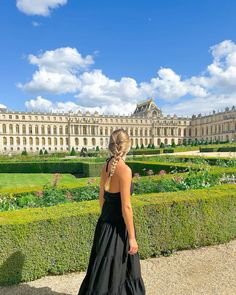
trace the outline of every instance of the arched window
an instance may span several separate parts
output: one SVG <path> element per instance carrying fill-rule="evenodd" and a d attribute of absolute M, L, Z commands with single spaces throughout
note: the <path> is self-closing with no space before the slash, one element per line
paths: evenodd
<path fill-rule="evenodd" d="M 43 124 L 41 127 L 41 134 L 45 134 L 45 126 Z"/>
<path fill-rule="evenodd" d="M 57 133 L 57 126 L 55 124 L 53 127 L 53 132 L 55 136 Z"/>
<path fill-rule="evenodd" d="M 35 134 L 39 134 L 39 129 L 37 124 L 35 127 Z"/>
<path fill-rule="evenodd" d="M 47 134 L 51 134 L 51 126 L 49 124 L 47 127 Z"/>
<path fill-rule="evenodd" d="M 3 124 L 2 131 L 3 129 L 3 133 L 6 133 L 6 124 Z"/>
<path fill-rule="evenodd" d="M 13 125 L 11 123 L 9 126 L 9 131 L 12 135 L 13 131 Z"/>

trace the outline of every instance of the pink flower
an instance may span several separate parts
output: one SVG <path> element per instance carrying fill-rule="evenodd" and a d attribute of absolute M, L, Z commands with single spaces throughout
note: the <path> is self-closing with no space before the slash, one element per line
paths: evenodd
<path fill-rule="evenodd" d="M 66 194 L 66 198 L 69 200 L 73 200 L 73 197 L 71 192 L 67 191 Z"/>
<path fill-rule="evenodd" d="M 43 195 L 43 191 L 36 191 L 35 194 L 38 198 L 42 197 Z"/>
<path fill-rule="evenodd" d="M 166 171 L 164 170 L 160 170 L 158 174 L 161 175 L 167 174 L 166 173 Z"/>
<path fill-rule="evenodd" d="M 88 178 L 90 179 L 87 181 L 87 184 L 91 184 L 96 182 L 96 179 L 92 178 Z"/>
<path fill-rule="evenodd" d="M 175 178 L 174 176 L 174 180 L 178 183 L 181 183 L 183 179 L 181 176 L 177 176 Z"/>
<path fill-rule="evenodd" d="M 54 173 L 53 176 L 52 185 L 55 186 L 57 185 L 59 180 L 61 176 L 60 173 Z"/>

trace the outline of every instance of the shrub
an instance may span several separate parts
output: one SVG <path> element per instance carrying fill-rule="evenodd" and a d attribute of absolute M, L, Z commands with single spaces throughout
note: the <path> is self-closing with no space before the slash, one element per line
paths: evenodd
<path fill-rule="evenodd" d="M 50 274 L 62 274 L 73 271 L 85 271 L 87 267 L 97 221 L 101 211 L 97 200 L 78 203 L 74 202 L 45 208 L 22 209 L 18 211 L 4 212 L 0 213 L 0 228 L 1 232 L 0 247 L 0 285 L 8 285 L 31 281 Z M 145 194 L 132 197 L 132 205 L 139 249 L 140 258 L 143 259 L 160 255 L 164 253 L 173 253 L 174 251 L 224 243 L 236 238 L 236 188 L 234 184 L 226 184 L 217 187 L 207 188 L 200 190 L 190 190 L 178 192 Z"/>

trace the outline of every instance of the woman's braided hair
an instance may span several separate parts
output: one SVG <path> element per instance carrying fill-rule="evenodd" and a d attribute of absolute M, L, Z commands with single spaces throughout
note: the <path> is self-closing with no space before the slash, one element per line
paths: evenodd
<path fill-rule="evenodd" d="M 121 157 L 123 157 L 129 150 L 131 145 L 131 141 L 127 132 L 127 131 L 122 128 L 114 130 L 110 136 L 110 141 L 108 147 L 114 159 L 110 168 L 106 182 L 104 187 L 106 191 L 109 191 L 110 187 L 111 178 L 114 174 L 116 166 Z"/>

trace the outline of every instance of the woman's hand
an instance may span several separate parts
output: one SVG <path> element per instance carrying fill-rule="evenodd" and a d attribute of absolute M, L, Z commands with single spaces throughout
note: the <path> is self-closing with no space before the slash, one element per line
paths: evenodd
<path fill-rule="evenodd" d="M 128 252 L 128 253 L 132 255 L 136 254 L 138 250 L 138 246 L 137 242 L 135 238 L 131 238 L 130 240 L 129 238 L 129 244 L 130 248 Z"/>

